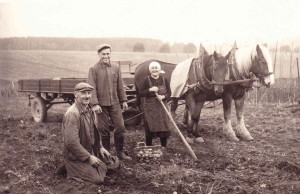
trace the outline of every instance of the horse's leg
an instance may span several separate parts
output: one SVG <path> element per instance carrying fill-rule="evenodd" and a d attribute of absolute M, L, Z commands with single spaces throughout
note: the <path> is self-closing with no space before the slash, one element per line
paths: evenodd
<path fill-rule="evenodd" d="M 172 117 L 175 118 L 176 116 L 176 110 L 178 106 L 178 98 L 172 98 L 170 105 L 170 112 Z"/>
<path fill-rule="evenodd" d="M 229 93 L 224 93 L 223 100 L 224 119 L 224 128 L 223 126 L 224 134 L 230 139 L 228 140 L 235 141 L 239 141 L 239 140 L 236 136 L 235 132 L 233 130 L 231 123 L 231 113 L 232 95 Z"/>
<path fill-rule="evenodd" d="M 187 105 L 186 103 L 183 117 L 183 124 L 187 126 L 189 121 L 189 110 Z"/>
<path fill-rule="evenodd" d="M 191 133 L 193 126 L 193 122 L 190 118 L 191 113 L 193 110 L 195 106 L 195 101 L 193 97 L 193 94 L 192 93 L 188 91 L 188 92 L 185 97 L 185 103 L 186 103 L 184 116 L 183 118 L 183 122 L 187 127 L 187 132 L 190 133 Z"/>
<path fill-rule="evenodd" d="M 192 93 L 188 93 L 186 97 L 186 104 L 188 109 L 188 113 L 187 111 L 185 117 L 187 120 L 187 131 L 195 137 L 199 137 L 200 136 L 198 133 L 198 124 L 200 117 L 201 110 L 204 104 L 204 102 L 197 102 L 196 104 L 194 97 L 194 93 L 190 92 Z M 189 122 L 189 115 L 191 115 L 191 119 Z"/>
<path fill-rule="evenodd" d="M 254 139 L 253 138 L 250 134 L 246 127 L 245 128 L 244 119 L 243 109 L 244 107 L 244 103 L 246 96 L 244 93 L 243 97 L 235 100 L 235 104 L 237 120 L 237 134 L 243 138 L 244 139 L 249 141 Z"/>
<path fill-rule="evenodd" d="M 199 102 L 195 103 L 195 106 L 192 112 L 191 113 L 191 119 L 193 124 L 192 128 L 192 132 L 191 133 L 197 138 L 201 136 L 198 132 L 198 126 L 200 118 L 201 111 L 203 107 L 204 103 L 204 101 Z"/>

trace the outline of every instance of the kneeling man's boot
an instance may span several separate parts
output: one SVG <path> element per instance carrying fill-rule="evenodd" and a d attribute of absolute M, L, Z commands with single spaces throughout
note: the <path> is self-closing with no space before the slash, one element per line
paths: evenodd
<path fill-rule="evenodd" d="M 66 168 L 64 164 L 60 164 L 56 170 L 55 173 L 57 175 L 63 175 L 67 174 L 67 172 Z"/>

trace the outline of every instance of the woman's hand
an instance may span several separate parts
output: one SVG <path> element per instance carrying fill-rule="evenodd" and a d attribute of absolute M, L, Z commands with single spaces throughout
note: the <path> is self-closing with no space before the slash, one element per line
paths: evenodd
<path fill-rule="evenodd" d="M 165 95 L 157 95 L 157 98 L 160 100 L 164 100 L 165 99 Z"/>
<path fill-rule="evenodd" d="M 154 86 L 150 88 L 149 89 L 150 92 L 155 92 L 156 94 L 159 90 L 158 87 Z"/>

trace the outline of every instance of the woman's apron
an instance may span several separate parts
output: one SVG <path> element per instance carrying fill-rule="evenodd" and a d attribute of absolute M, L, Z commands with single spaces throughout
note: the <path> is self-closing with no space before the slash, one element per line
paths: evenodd
<path fill-rule="evenodd" d="M 171 127 L 172 127 L 167 114 L 162 105 L 156 97 L 144 97 L 143 99 L 142 97 L 143 108 L 143 112 L 146 119 L 147 124 L 148 122 L 148 127 L 150 132 L 166 132 L 170 131 Z M 159 86 L 157 86 L 159 89 L 158 93 L 159 95 L 163 95 L 167 93 L 165 82 L 165 80 L 163 77 L 163 85 Z M 149 85 L 151 89 L 152 85 L 150 78 L 148 77 Z M 163 101 L 162 102 L 164 103 L 165 107 L 168 107 L 167 103 Z"/>

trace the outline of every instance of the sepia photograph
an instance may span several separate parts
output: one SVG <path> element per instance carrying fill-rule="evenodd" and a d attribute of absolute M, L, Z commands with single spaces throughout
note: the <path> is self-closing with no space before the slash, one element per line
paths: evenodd
<path fill-rule="evenodd" d="M 102 193 L 119 194 L 165 194 L 266 193 L 300 193 L 300 72 L 299 68 L 300 46 L 300 1 L 288 0 L 93 0 L 0 0 L 0 193 L 27 194 L 98 194 Z"/>

